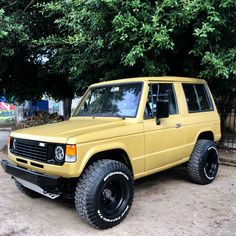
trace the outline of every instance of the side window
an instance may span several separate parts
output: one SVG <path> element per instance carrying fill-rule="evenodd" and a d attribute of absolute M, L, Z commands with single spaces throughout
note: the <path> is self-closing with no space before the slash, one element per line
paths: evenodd
<path fill-rule="evenodd" d="M 206 86 L 205 86 L 201 84 L 199 84 L 195 85 L 195 86 L 198 97 L 200 108 L 201 111 L 206 111 L 213 110 L 213 107 L 212 102 L 210 98 L 209 93 L 208 94 L 207 90 Z"/>
<path fill-rule="evenodd" d="M 149 91 L 146 105 L 144 114 L 144 118 L 148 119 L 149 118 L 153 118 L 155 116 L 156 112 L 156 108 L 157 94 L 159 89 L 159 85 L 157 84 L 150 84 L 149 87 Z"/>
<path fill-rule="evenodd" d="M 187 103 L 189 112 L 192 113 L 194 112 L 209 111 L 213 110 L 213 106 L 205 85 L 203 84 L 183 84 L 183 87 Z"/>
<path fill-rule="evenodd" d="M 194 86 L 195 85 L 189 84 L 183 84 L 183 87 L 186 99 L 189 112 L 198 112 L 199 110 L 199 106 L 196 92 Z"/>
<path fill-rule="evenodd" d="M 175 114 L 179 113 L 178 112 L 176 101 L 175 95 L 173 87 L 173 84 L 159 84 L 159 87 L 158 100 L 168 100 L 169 102 L 169 113 L 170 115 Z"/>
<path fill-rule="evenodd" d="M 161 84 L 150 84 L 149 88 L 149 92 L 146 106 L 144 116 L 146 119 L 155 117 L 156 111 L 156 101 L 159 100 L 168 100 L 169 102 L 169 114 L 177 114 L 178 112 L 178 110 L 175 95 L 173 87 L 173 84 L 169 84 L 163 83 L 164 84 L 159 83 Z"/>

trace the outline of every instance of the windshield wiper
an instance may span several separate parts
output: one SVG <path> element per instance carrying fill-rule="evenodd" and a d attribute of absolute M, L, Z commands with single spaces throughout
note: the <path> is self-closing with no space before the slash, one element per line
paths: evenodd
<path fill-rule="evenodd" d="M 106 114 L 92 115 L 93 119 L 97 117 L 109 117 L 120 118 L 124 120 L 126 119 L 126 117 L 116 113 L 113 114 L 115 115 L 111 114 Z"/>
<path fill-rule="evenodd" d="M 115 113 L 115 116 L 112 117 L 116 117 L 121 118 L 123 119 L 126 119 L 126 117 L 119 114 Z"/>

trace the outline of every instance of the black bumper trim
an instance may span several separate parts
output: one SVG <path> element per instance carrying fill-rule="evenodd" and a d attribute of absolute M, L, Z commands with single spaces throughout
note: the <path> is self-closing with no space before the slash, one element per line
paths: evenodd
<path fill-rule="evenodd" d="M 59 183 L 60 177 L 55 176 L 51 176 L 43 174 L 36 172 L 30 171 L 23 168 L 17 166 L 13 164 L 6 160 L 2 160 L 1 163 L 2 166 L 6 173 L 7 173 L 13 176 L 27 181 L 36 185 L 37 185 L 42 188 L 49 187 L 54 187 L 58 185 Z"/>

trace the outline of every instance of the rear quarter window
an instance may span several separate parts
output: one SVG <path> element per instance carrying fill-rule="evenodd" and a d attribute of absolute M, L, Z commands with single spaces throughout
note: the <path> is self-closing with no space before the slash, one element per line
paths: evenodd
<path fill-rule="evenodd" d="M 186 99 L 189 113 L 200 112 L 212 111 L 213 110 L 213 106 L 211 98 L 210 98 L 208 89 L 206 85 L 202 84 L 182 84 Z"/>

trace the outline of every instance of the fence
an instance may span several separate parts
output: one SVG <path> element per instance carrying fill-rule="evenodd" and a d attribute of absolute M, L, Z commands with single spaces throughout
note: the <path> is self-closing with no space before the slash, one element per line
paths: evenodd
<path fill-rule="evenodd" d="M 220 147 L 224 149 L 236 149 L 236 111 L 234 108 L 229 114 L 221 115 L 221 128 L 222 136 L 220 144 Z"/>

